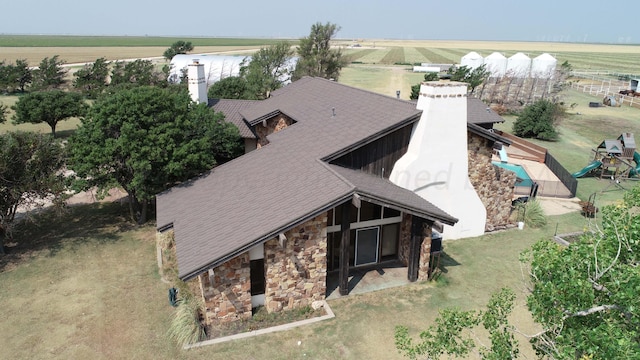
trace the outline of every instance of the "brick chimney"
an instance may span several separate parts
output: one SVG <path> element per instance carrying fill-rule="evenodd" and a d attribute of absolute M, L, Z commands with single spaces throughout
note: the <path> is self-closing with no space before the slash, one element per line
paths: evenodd
<path fill-rule="evenodd" d="M 402 158 L 397 161 L 390 175 L 390 180 L 397 185 L 413 191 L 442 210 L 459 219 L 458 223 L 452 227 L 446 225 L 442 237 L 451 239 L 478 236 L 484 234 L 486 219 L 486 210 L 470 181 L 468 175 L 467 112 L 467 83 L 444 81 L 434 81 L 421 83 L 417 109 L 423 111 L 420 119 L 414 126 L 407 152 Z"/>
<path fill-rule="evenodd" d="M 207 88 L 206 82 L 204 74 L 204 64 L 201 64 L 198 59 L 194 59 L 192 63 L 188 65 L 188 89 L 191 96 L 192 100 L 198 103 L 208 103 Z"/>

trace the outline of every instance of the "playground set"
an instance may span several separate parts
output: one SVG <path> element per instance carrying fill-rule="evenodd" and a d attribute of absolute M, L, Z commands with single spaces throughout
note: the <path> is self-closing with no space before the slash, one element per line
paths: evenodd
<path fill-rule="evenodd" d="M 636 146 L 634 137 L 632 133 L 623 133 L 616 139 L 610 139 L 602 141 L 598 147 L 591 150 L 595 153 L 594 158 L 589 164 L 582 169 L 572 174 L 574 178 L 579 178 L 591 173 L 597 174 L 597 170 L 600 170 L 599 178 L 608 178 L 616 181 L 616 183 L 627 178 L 637 177 L 640 172 L 640 155 L 636 150 Z"/>

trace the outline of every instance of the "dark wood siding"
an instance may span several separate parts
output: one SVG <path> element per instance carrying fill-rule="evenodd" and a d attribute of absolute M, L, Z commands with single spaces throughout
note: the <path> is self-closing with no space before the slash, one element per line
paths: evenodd
<path fill-rule="evenodd" d="M 367 173 L 388 178 L 395 163 L 398 160 L 406 153 L 410 139 L 413 123 L 406 126 L 393 132 L 386 136 L 352 151 L 330 162 L 337 165 L 353 169 L 357 169 Z"/>

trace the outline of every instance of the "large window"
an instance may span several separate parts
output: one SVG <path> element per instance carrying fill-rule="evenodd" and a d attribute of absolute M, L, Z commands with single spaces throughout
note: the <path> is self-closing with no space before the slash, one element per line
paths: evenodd
<path fill-rule="evenodd" d="M 362 266 L 397 259 L 401 216 L 401 211 L 369 202 L 361 201 L 359 209 L 350 204 L 350 227 L 349 266 Z M 339 206 L 328 212 L 327 231 L 328 253 L 328 271 L 339 269 L 341 234 L 341 223 L 343 206 Z"/>

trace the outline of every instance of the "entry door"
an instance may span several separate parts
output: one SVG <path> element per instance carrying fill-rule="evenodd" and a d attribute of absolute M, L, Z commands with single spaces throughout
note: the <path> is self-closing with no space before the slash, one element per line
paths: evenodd
<path fill-rule="evenodd" d="M 374 263 L 378 263 L 379 237 L 379 227 L 371 227 L 373 228 L 358 229 L 356 232 L 355 261 L 355 266 L 357 266 Z"/>

